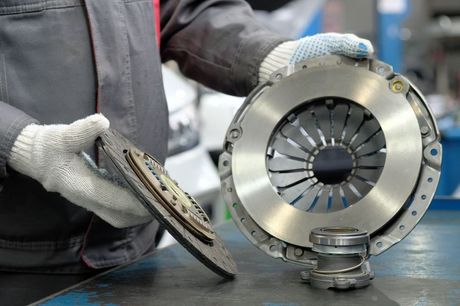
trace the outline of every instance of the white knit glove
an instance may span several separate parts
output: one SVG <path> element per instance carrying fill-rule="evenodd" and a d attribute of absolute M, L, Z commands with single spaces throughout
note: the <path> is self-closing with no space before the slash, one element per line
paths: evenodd
<path fill-rule="evenodd" d="M 373 47 L 370 41 L 360 38 L 353 34 L 325 33 L 306 37 L 295 41 L 289 41 L 281 44 L 271 51 L 267 57 L 263 61 L 259 69 L 259 83 L 267 81 L 273 72 L 289 64 L 295 64 L 301 61 L 312 58 L 332 54 L 343 55 L 354 58 L 364 58 L 370 56 L 374 51 Z"/>
<path fill-rule="evenodd" d="M 111 180 L 100 171 L 86 154 L 82 153 L 83 150 L 92 147 L 96 139 L 109 128 L 109 122 L 102 114 L 96 114 L 83 119 L 76 121 L 69 125 L 40 125 L 32 124 L 25 127 L 17 138 L 12 149 L 8 163 L 13 169 L 36 180 L 42 184 L 47 191 L 60 193 L 63 197 L 73 203 L 93 212 L 114 227 L 121 228 L 137 225 L 150 221 L 152 217 L 139 201 L 130 191 Z"/>

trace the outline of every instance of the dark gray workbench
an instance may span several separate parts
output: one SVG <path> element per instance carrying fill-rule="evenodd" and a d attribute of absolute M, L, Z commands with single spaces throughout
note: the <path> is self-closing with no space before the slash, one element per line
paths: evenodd
<path fill-rule="evenodd" d="M 263 305 L 418 305 L 460 305 L 460 211 L 430 211 L 407 239 L 380 256 L 371 258 L 371 263 L 376 273 L 376 277 L 371 286 L 364 289 L 343 292 L 313 289 L 300 281 L 299 274 L 301 267 L 270 258 L 250 244 L 240 233 L 232 223 L 226 224 L 218 230 L 238 263 L 241 272 L 234 281 L 226 281 L 209 271 L 180 246 L 170 247 L 130 265 L 118 268 L 60 293 L 39 303 L 41 305 Z"/>

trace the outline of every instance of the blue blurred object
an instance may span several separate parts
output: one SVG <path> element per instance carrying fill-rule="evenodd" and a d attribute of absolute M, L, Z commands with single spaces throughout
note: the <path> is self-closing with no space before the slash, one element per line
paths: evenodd
<path fill-rule="evenodd" d="M 460 127 L 456 126 L 442 131 L 442 138 L 441 142 L 443 146 L 443 161 L 442 166 L 441 177 L 436 194 L 438 195 L 449 196 L 453 195 L 453 194 L 459 185 L 460 181 L 460 163 L 458 162 L 460 149 Z"/>
<path fill-rule="evenodd" d="M 403 47 L 400 32 L 401 24 L 409 14 L 409 5 L 410 1 L 406 0 L 378 0 L 377 4 L 378 22 L 378 57 L 383 61 L 392 65 L 395 72 L 400 72 L 402 67 Z"/>
<path fill-rule="evenodd" d="M 429 210 L 460 210 L 460 199 L 458 198 L 449 197 L 445 196 L 435 196 L 435 197 L 429 207 Z"/>
<path fill-rule="evenodd" d="M 310 22 L 306 24 L 306 26 L 303 31 L 299 37 L 299 38 L 307 36 L 310 36 L 315 34 L 320 33 L 323 31 L 323 17 L 324 15 L 322 6 L 319 6 L 317 11 L 314 13 L 313 17 Z"/>

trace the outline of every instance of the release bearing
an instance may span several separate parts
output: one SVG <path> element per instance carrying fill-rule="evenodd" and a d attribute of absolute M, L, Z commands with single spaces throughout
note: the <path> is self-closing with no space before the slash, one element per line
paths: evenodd
<path fill-rule="evenodd" d="M 360 274 L 349 282 L 349 287 L 359 287 L 367 282 L 363 278 L 373 278 L 368 268 L 367 257 L 380 254 L 404 238 L 418 223 L 426 211 L 433 197 L 439 180 L 442 151 L 439 130 L 422 94 L 408 79 L 393 72 L 391 65 L 372 59 L 356 60 L 341 56 L 330 55 L 287 66 L 273 73 L 269 81 L 253 90 L 234 118 L 228 130 L 219 164 L 223 193 L 233 219 L 243 234 L 256 246 L 270 256 L 309 267 L 311 276 L 317 276 L 327 282 L 321 267 L 329 258 L 330 245 L 317 244 L 317 228 L 352 228 L 366 235 L 366 253 L 363 264 L 358 253 L 346 253 L 352 257 L 349 268 L 360 263 Z M 340 284 L 329 283 L 328 287 L 345 288 L 347 281 Z M 336 242 L 342 239 L 338 232 L 328 231 L 328 235 L 337 236 Z M 346 231 L 346 237 L 354 234 Z"/>
<path fill-rule="evenodd" d="M 315 267 L 307 271 L 301 273 L 301 278 L 310 283 L 313 287 L 325 289 L 330 288 L 344 289 L 355 288 L 360 288 L 369 285 L 370 280 L 374 278 L 374 274 L 371 270 L 368 260 L 368 247 L 370 240 L 368 233 L 351 227 L 325 227 L 312 230 L 309 241 L 313 243 L 312 251 L 317 252 L 317 262 Z"/>

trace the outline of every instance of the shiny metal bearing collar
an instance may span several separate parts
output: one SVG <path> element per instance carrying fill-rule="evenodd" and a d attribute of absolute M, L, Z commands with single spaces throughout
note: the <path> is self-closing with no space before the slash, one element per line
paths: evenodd
<path fill-rule="evenodd" d="M 283 68 L 272 75 L 269 81 L 254 90 L 236 115 L 227 133 L 223 153 L 220 158 L 219 165 L 223 191 L 234 221 L 251 242 L 272 256 L 303 264 L 311 264 L 312 254 L 309 236 L 312 229 L 327 226 L 349 226 L 368 232 L 371 237 L 369 254 L 379 254 L 404 238 L 415 226 L 424 214 L 432 199 L 440 176 L 441 152 L 438 129 L 422 95 L 406 78 L 393 72 L 391 66 L 376 60 L 356 60 L 339 56 L 327 56 Z"/>
<path fill-rule="evenodd" d="M 344 289 L 361 288 L 367 286 L 374 277 L 374 274 L 370 267 L 368 260 L 368 247 L 370 240 L 368 233 L 351 227 L 338 227 L 325 227 L 313 229 L 310 235 L 310 240 L 313 245 L 312 249 L 317 255 L 317 262 L 316 266 L 307 271 L 301 272 L 301 278 L 313 287 L 325 289 L 331 288 L 340 289 Z"/>

